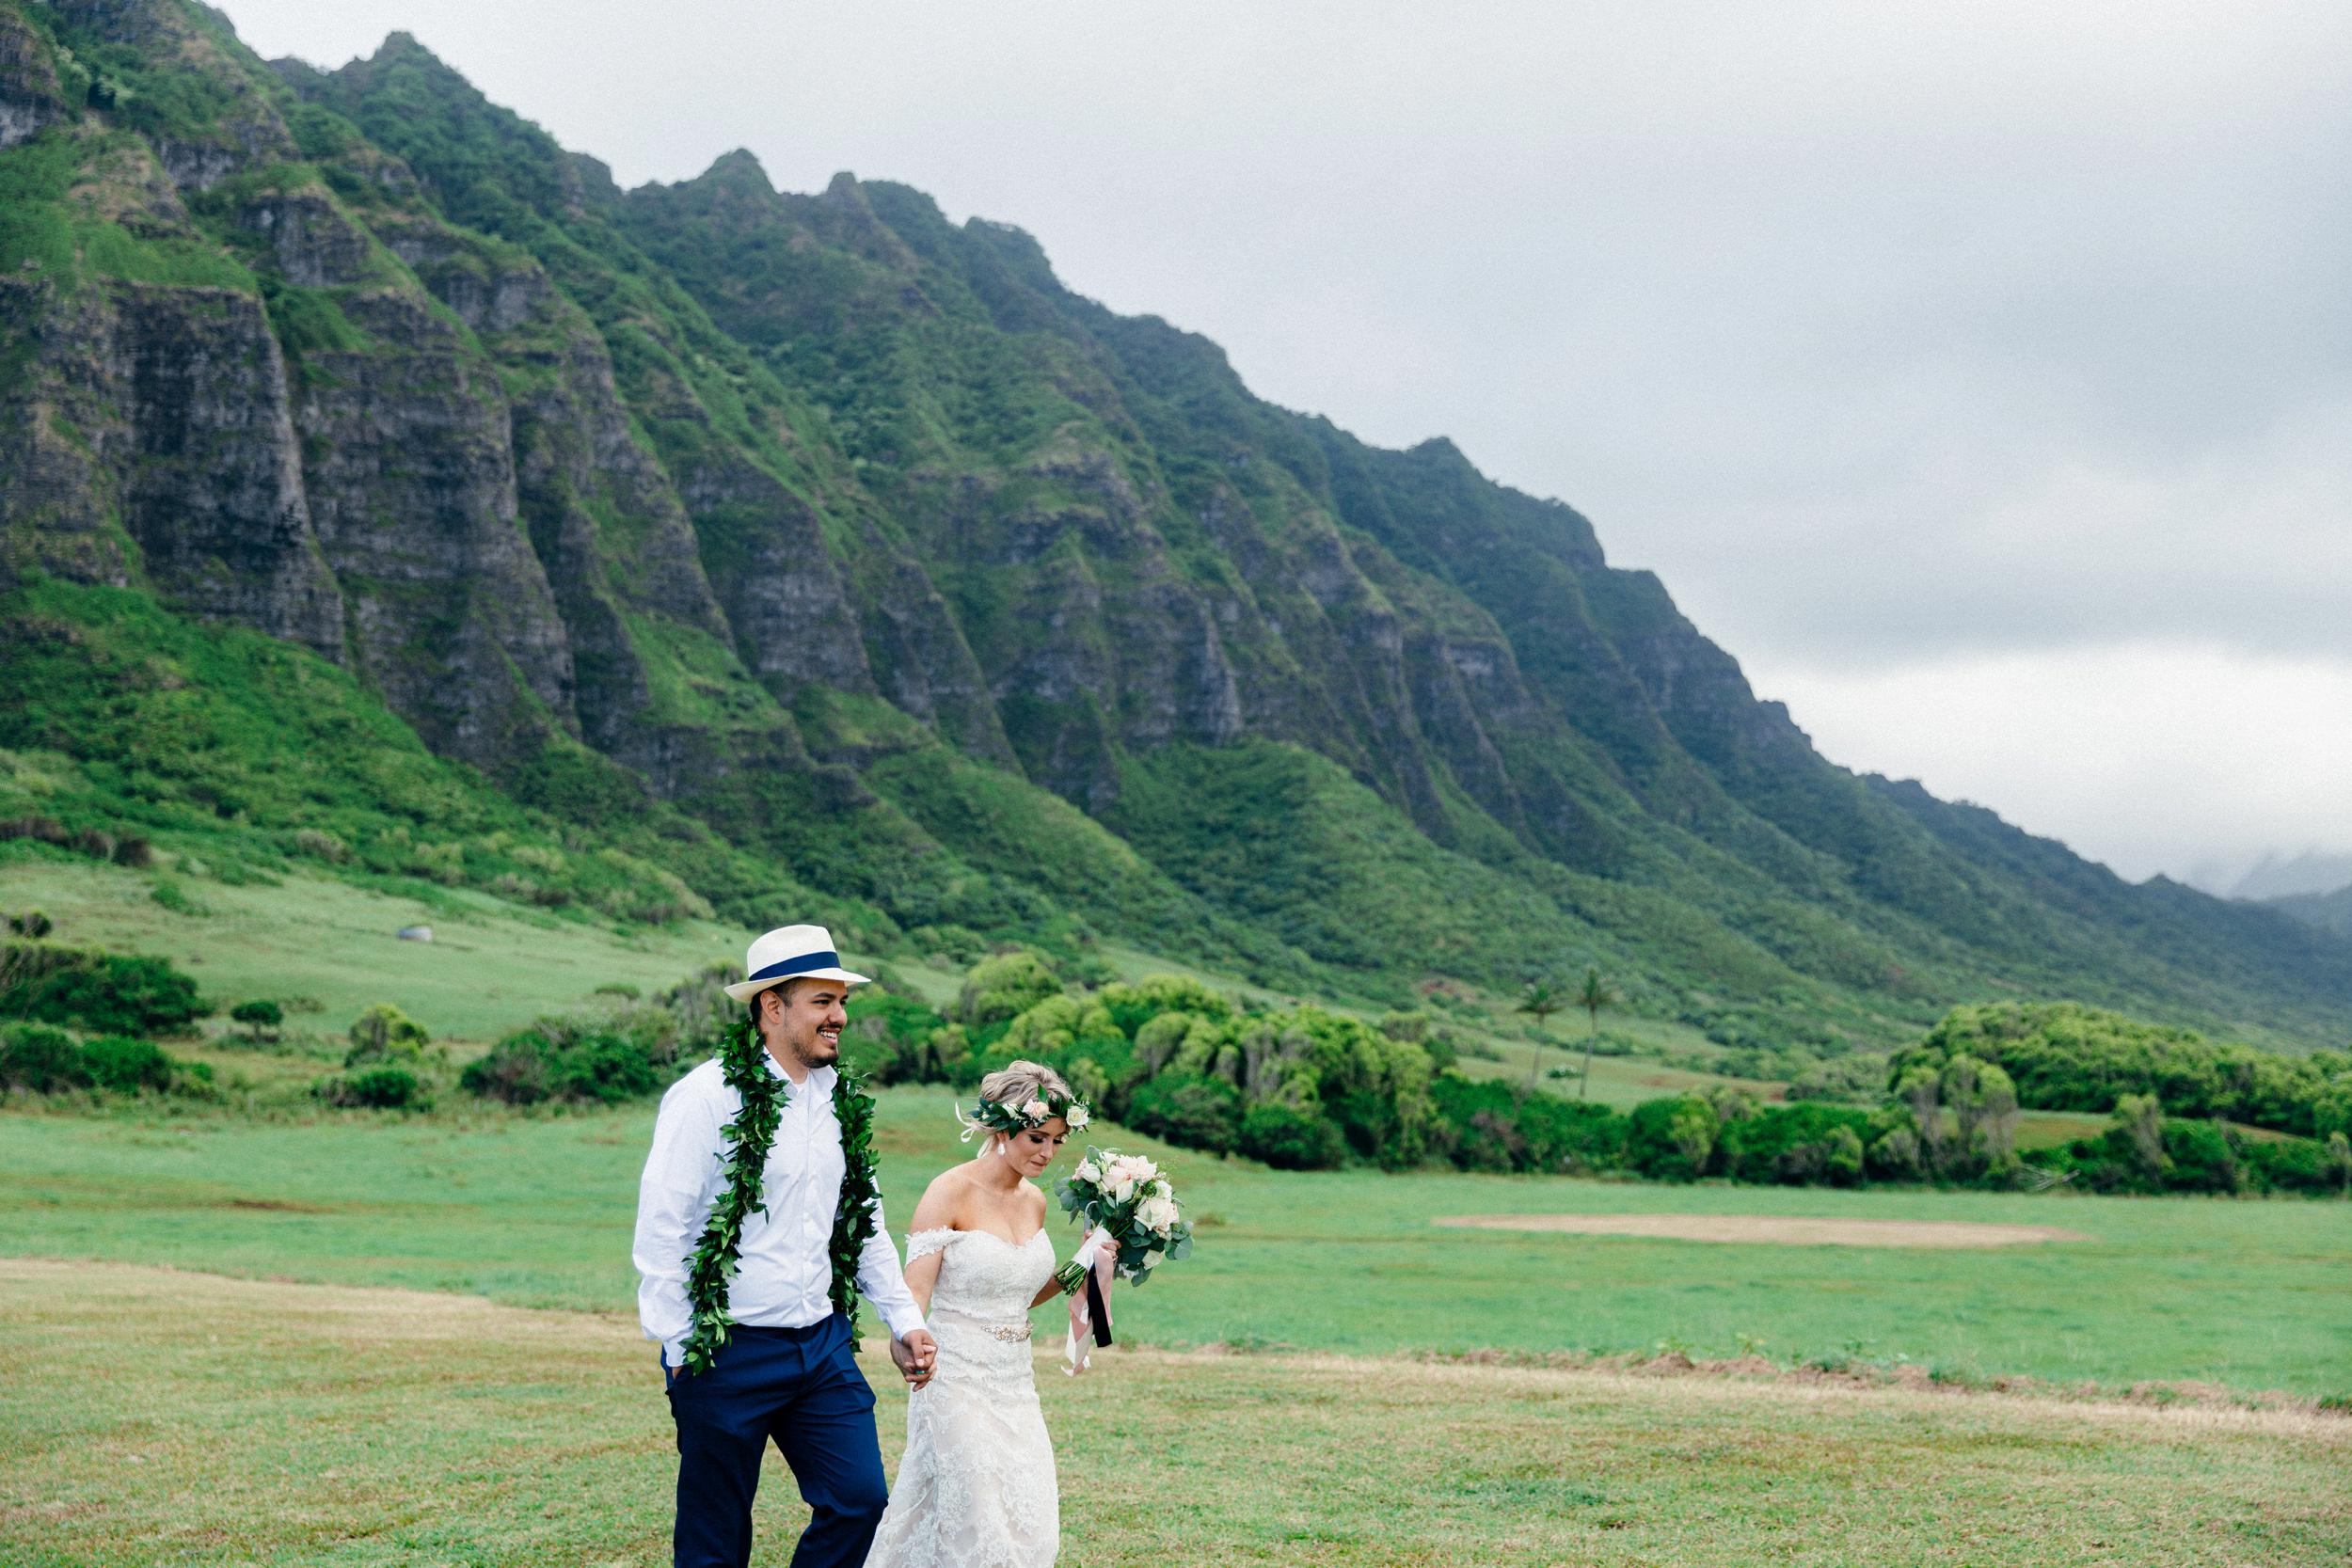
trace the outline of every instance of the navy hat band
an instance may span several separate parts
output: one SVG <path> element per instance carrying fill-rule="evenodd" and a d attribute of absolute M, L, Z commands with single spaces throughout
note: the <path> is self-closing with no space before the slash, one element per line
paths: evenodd
<path fill-rule="evenodd" d="M 821 950 L 801 955 L 768 965 L 746 977 L 750 981 L 761 981 L 792 976 L 817 970 L 841 967 L 837 951 Z"/>

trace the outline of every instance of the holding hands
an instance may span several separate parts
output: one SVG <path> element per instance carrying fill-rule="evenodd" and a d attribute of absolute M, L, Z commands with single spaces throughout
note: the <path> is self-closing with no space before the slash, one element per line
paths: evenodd
<path fill-rule="evenodd" d="M 918 1328 L 910 1331 L 903 1338 L 892 1338 L 890 1352 L 893 1360 L 906 1380 L 911 1390 L 922 1388 L 933 1377 L 936 1361 L 936 1344 L 928 1330 Z"/>

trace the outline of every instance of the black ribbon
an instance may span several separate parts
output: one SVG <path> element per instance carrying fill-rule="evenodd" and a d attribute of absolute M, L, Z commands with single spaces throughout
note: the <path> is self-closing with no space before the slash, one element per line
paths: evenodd
<path fill-rule="evenodd" d="M 1097 1346 L 1107 1347 L 1113 1344 L 1113 1340 L 1107 1309 L 1100 1289 L 1098 1275 L 1090 1267 L 1085 1274 L 1085 1287 L 1090 1324 Z"/>

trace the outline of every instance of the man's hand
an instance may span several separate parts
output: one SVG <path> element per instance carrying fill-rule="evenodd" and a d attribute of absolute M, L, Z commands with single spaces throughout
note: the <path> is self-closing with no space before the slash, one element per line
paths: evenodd
<path fill-rule="evenodd" d="M 904 1338 L 893 1338 L 889 1346 L 892 1358 L 912 1389 L 920 1389 L 932 1378 L 937 1354 L 935 1341 L 927 1330 L 918 1328 L 910 1331 Z"/>

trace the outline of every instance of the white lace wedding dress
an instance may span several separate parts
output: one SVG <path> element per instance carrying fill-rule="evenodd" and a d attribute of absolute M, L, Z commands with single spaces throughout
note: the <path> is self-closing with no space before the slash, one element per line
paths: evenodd
<path fill-rule="evenodd" d="M 935 1375 L 927 1386 L 909 1394 L 907 1444 L 866 1568 L 1050 1568 L 1058 1551 L 1058 1502 L 1055 1458 L 1034 1387 L 1029 1302 L 1056 1271 L 1055 1248 L 1042 1229 L 1018 1247 L 985 1230 L 930 1229 L 909 1235 L 907 1264 L 933 1252 L 944 1254 L 927 1321 L 938 1347 Z"/>

